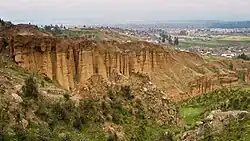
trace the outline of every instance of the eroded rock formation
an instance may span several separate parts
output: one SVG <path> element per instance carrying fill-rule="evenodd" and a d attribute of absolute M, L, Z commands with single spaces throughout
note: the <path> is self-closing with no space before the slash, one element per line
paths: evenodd
<path fill-rule="evenodd" d="M 87 40 L 83 38 L 74 38 L 45 36 L 23 35 L 11 36 L 9 43 L 10 54 L 18 64 L 25 68 L 33 70 L 45 74 L 50 78 L 58 81 L 61 86 L 66 89 L 72 91 L 76 89 L 80 89 L 91 76 L 96 75 L 100 75 L 105 79 L 115 83 L 117 74 L 123 75 L 125 77 L 130 78 L 132 73 L 147 74 L 155 85 L 160 88 L 167 94 L 169 98 L 176 99 L 181 99 L 185 98 L 216 89 L 220 87 L 234 85 L 238 82 L 239 78 L 237 69 L 245 69 L 245 81 L 249 81 L 249 62 L 243 62 L 239 63 L 234 61 L 218 62 L 207 64 L 205 62 L 201 57 L 196 54 L 173 50 L 145 42 L 138 42 L 121 44 L 114 41 L 107 41 L 99 42 Z M 234 67 L 236 68 L 230 68 L 229 66 Z"/>

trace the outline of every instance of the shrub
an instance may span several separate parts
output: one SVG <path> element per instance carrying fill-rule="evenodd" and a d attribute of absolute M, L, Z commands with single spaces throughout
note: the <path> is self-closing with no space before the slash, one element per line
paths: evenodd
<path fill-rule="evenodd" d="M 44 81 L 41 81 L 41 86 L 44 87 L 45 87 L 45 85 Z"/>
<path fill-rule="evenodd" d="M 71 95 L 68 93 L 66 93 L 63 95 L 66 101 L 70 100 Z"/>
<path fill-rule="evenodd" d="M 174 137 L 172 133 L 170 132 L 165 132 L 167 133 L 162 133 L 162 135 L 160 137 L 159 141 L 174 141 L 173 137 Z"/>
<path fill-rule="evenodd" d="M 16 125 L 16 127 L 14 127 L 14 130 L 16 135 L 19 141 L 20 140 L 26 140 L 27 138 L 27 131 L 20 125 Z"/>
<path fill-rule="evenodd" d="M 33 98 L 37 99 L 38 97 L 39 91 L 38 93 L 38 88 L 36 82 L 34 78 L 34 76 L 30 76 L 25 80 L 25 84 L 22 88 L 22 90 L 24 97 L 31 98 Z"/>
<path fill-rule="evenodd" d="M 132 90 L 131 90 L 130 86 L 123 86 L 121 87 L 121 91 L 123 95 L 123 96 L 129 99 L 133 98 L 132 94 Z"/>
<path fill-rule="evenodd" d="M 53 83 L 53 82 L 49 77 L 45 76 L 44 79 L 45 81 L 49 83 Z"/>
<path fill-rule="evenodd" d="M 74 120 L 73 125 L 73 127 L 79 130 L 81 130 L 83 126 L 84 122 L 84 119 L 78 118 L 78 117 Z"/>
<path fill-rule="evenodd" d="M 240 54 L 240 55 L 236 57 L 239 59 L 248 60 L 246 61 L 250 60 L 250 57 L 243 53 L 244 54 Z"/>
<path fill-rule="evenodd" d="M 112 100 L 116 98 L 115 97 L 114 93 L 110 87 L 107 92 L 108 97 Z"/>
<path fill-rule="evenodd" d="M 101 121 L 101 117 L 100 113 L 101 109 L 100 110 L 101 105 L 99 104 L 98 100 L 90 99 L 84 99 L 86 100 L 81 100 L 79 104 L 79 108 L 81 119 L 83 119 L 87 122 L 88 122 L 92 121 L 97 122 Z"/>
<path fill-rule="evenodd" d="M 108 137 L 107 141 L 118 141 L 119 140 L 116 133 L 110 133 Z"/>

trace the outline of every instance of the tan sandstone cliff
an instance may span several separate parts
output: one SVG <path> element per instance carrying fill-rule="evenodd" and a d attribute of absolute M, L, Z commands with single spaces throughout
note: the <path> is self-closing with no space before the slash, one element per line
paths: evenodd
<path fill-rule="evenodd" d="M 72 91 L 76 89 L 80 89 L 91 76 L 96 75 L 100 75 L 105 79 L 111 82 L 116 82 L 116 75 L 119 74 L 129 79 L 132 73 L 147 74 L 152 82 L 155 85 L 163 90 L 169 98 L 178 100 L 213 90 L 225 86 L 237 85 L 239 78 L 238 73 L 243 70 L 244 72 L 244 77 L 246 82 L 250 80 L 250 63 L 242 61 L 230 61 L 206 63 L 201 57 L 196 54 L 178 51 L 170 49 L 157 45 L 144 42 L 125 43 L 121 44 L 114 41 L 99 42 L 87 40 L 83 38 L 74 38 L 45 36 L 25 35 L 15 35 L 10 38 L 9 45 L 10 54 L 18 64 L 25 68 L 27 68 L 45 74 L 50 78 L 58 81 L 61 86 L 66 89 Z"/>

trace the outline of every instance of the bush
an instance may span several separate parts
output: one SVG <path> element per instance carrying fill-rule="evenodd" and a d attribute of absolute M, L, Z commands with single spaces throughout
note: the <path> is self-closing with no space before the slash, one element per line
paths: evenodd
<path fill-rule="evenodd" d="M 19 141 L 20 140 L 26 140 L 27 138 L 27 131 L 20 125 L 16 125 L 18 126 L 14 127 L 14 130 L 16 135 Z"/>
<path fill-rule="evenodd" d="M 38 88 L 36 82 L 34 78 L 34 76 L 30 76 L 25 80 L 25 84 L 22 88 L 22 92 L 24 96 L 25 97 L 29 98 L 33 98 L 37 99 L 38 97 L 39 91 L 38 93 Z"/>
<path fill-rule="evenodd" d="M 118 135 L 114 133 L 110 133 L 108 137 L 107 141 L 118 141 L 119 140 L 117 136 Z"/>
<path fill-rule="evenodd" d="M 131 90 L 130 86 L 122 86 L 121 88 L 121 92 L 123 95 L 125 97 L 129 99 L 132 99 L 133 98 L 132 94 L 132 90 Z"/>
<path fill-rule="evenodd" d="M 160 137 L 159 141 L 174 141 L 173 137 L 174 137 L 172 133 L 170 132 L 165 132 L 167 133 L 162 133 L 162 135 Z"/>
<path fill-rule="evenodd" d="M 107 92 L 108 97 L 112 100 L 116 98 L 115 97 L 114 93 L 110 87 Z"/>
<path fill-rule="evenodd" d="M 239 54 L 241 55 L 237 56 L 238 59 L 242 59 L 248 61 L 250 60 L 250 57 L 243 53 L 244 54 Z"/>
<path fill-rule="evenodd" d="M 66 93 L 63 95 L 66 101 L 70 100 L 71 96 L 71 94 L 67 93 Z"/>
<path fill-rule="evenodd" d="M 53 83 L 53 82 L 49 77 L 45 76 L 44 79 L 45 81 L 49 83 Z"/>

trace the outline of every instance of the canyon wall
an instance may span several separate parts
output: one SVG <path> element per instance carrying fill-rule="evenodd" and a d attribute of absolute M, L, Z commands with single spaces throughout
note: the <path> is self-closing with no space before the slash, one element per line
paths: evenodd
<path fill-rule="evenodd" d="M 83 38 L 52 37 L 50 36 L 18 35 L 11 37 L 9 43 L 9 50 L 10 54 L 19 65 L 30 70 L 37 71 L 48 76 L 50 78 L 57 81 L 65 89 L 73 91 L 75 89 L 79 89 L 92 75 L 100 75 L 110 81 L 115 81 L 115 76 L 119 74 L 129 78 L 132 73 L 146 74 L 150 77 L 151 81 L 167 93 L 171 97 L 175 98 L 176 97 L 182 98 L 190 95 L 194 95 L 210 91 L 219 87 L 226 85 L 234 85 L 238 80 L 237 71 L 225 71 L 229 64 L 223 64 L 219 63 L 211 66 L 211 65 L 204 66 L 205 62 L 201 57 L 196 54 L 178 51 L 157 45 L 144 42 L 125 43 L 121 44 L 114 41 L 107 41 L 99 42 L 87 40 Z M 247 68 L 246 73 L 246 81 L 249 80 L 249 72 Z M 243 63 L 244 64 L 236 67 L 243 68 L 246 63 Z M 202 66 L 202 69 L 196 70 Z"/>

